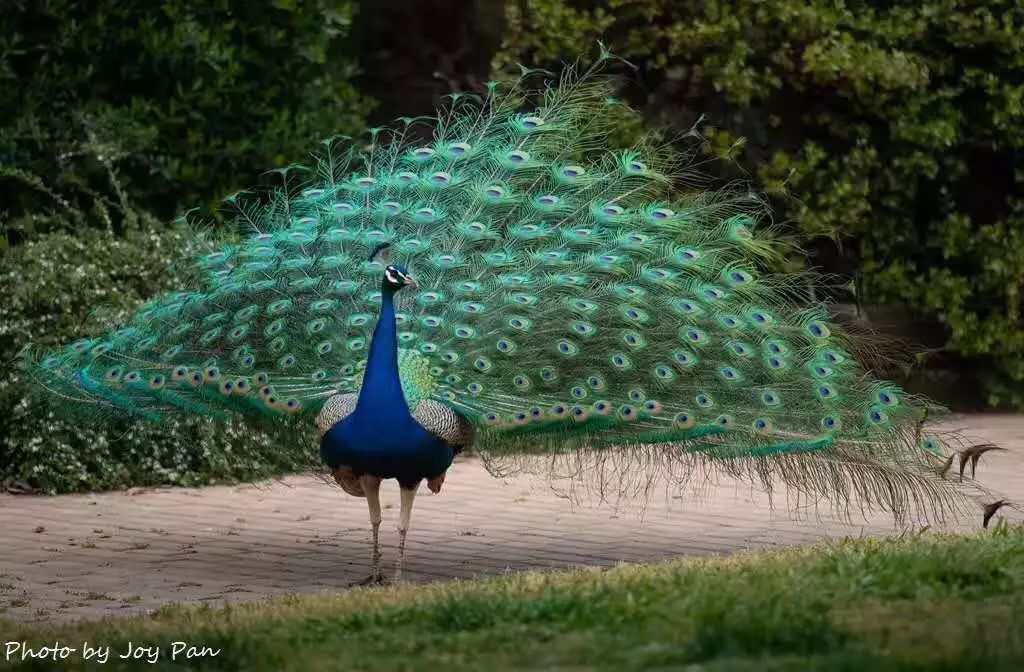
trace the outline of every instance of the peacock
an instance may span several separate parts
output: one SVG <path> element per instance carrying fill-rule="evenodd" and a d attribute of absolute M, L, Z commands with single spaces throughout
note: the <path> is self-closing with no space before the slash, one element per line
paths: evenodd
<path fill-rule="evenodd" d="M 366 498 L 372 527 L 372 581 L 382 580 L 379 538 L 381 480 L 397 479 L 401 496 L 396 577 L 401 578 L 413 502 L 422 481 L 437 494 L 457 453 L 471 447 L 494 465 L 528 456 L 643 455 L 692 469 L 705 462 L 834 501 L 849 502 L 855 496 L 896 513 L 958 511 L 971 484 L 942 479 L 943 452 L 958 436 L 932 434 L 923 423 L 942 409 L 870 374 L 886 357 L 873 340 L 837 324 L 814 293 L 826 280 L 810 273 L 776 271 L 788 249 L 772 224 L 765 199 L 746 185 L 709 186 L 693 168 L 695 158 L 650 134 L 624 148 L 615 140 L 638 116 L 614 96 L 618 80 L 595 68 L 568 67 L 559 75 L 527 68 L 506 82 L 490 82 L 477 94 L 454 94 L 435 118 L 400 118 L 391 127 L 371 129 L 367 140 L 331 138 L 315 153 L 315 165 L 282 168 L 283 185 L 256 199 L 234 194 L 236 233 L 223 237 L 197 229 L 194 250 L 174 264 L 188 271 L 188 287 L 156 296 L 115 329 L 50 351 L 31 349 L 24 365 L 55 408 L 97 420 L 127 414 L 155 420 L 180 414 L 244 419 L 281 429 L 308 448 L 318 435 L 320 459 L 346 494 Z"/>

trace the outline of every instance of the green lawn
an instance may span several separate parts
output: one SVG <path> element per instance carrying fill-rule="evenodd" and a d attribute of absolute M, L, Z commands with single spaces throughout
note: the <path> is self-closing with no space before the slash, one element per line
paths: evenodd
<path fill-rule="evenodd" d="M 1024 527 L 1002 527 L 974 536 L 921 535 L 889 540 L 852 540 L 828 545 L 613 569 L 515 575 L 474 582 L 395 586 L 276 600 L 226 609 L 172 607 L 150 616 L 44 630 L 5 626 L 14 639 L 79 646 L 82 640 L 113 645 L 112 659 L 131 642 L 163 645 L 157 665 L 137 663 L 133 669 L 323 670 L 631 670 L 870 670 L 1024 670 Z M 170 662 L 171 643 L 177 639 L 222 650 L 217 657 Z M 124 661 L 113 661 L 93 669 L 124 669 Z M 37 662 L 34 669 L 55 669 Z M 76 669 L 66 662 L 59 669 Z"/>

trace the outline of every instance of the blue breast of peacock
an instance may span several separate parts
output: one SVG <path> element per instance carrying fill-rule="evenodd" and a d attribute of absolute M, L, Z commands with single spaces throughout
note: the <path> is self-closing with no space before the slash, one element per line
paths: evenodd
<path fill-rule="evenodd" d="M 380 313 L 371 343 L 367 364 L 355 410 L 338 422 L 326 433 L 321 442 L 321 456 L 332 469 L 344 464 L 358 473 L 368 473 L 385 478 L 397 478 L 402 484 L 411 484 L 440 475 L 450 466 L 454 455 L 453 448 L 429 433 L 411 416 L 401 380 L 394 299 L 407 277 L 403 267 L 389 267 L 382 284 Z"/>

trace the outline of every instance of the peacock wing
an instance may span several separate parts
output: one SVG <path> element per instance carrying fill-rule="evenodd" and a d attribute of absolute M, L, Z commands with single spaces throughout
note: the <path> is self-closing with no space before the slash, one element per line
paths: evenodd
<path fill-rule="evenodd" d="M 316 417 L 315 422 L 321 435 L 326 433 L 336 424 L 351 414 L 355 409 L 358 399 L 358 394 L 352 393 L 334 395 L 328 398 L 321 408 Z"/>
<path fill-rule="evenodd" d="M 430 399 L 424 399 L 418 403 L 412 412 L 413 418 L 430 434 L 454 448 L 457 453 L 471 446 L 473 441 L 473 426 L 467 419 L 450 406 L 442 402 Z"/>

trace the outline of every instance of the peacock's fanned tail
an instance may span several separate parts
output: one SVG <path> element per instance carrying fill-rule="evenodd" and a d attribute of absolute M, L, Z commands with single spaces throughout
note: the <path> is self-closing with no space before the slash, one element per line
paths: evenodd
<path fill-rule="evenodd" d="M 611 146 L 612 134 L 633 115 L 610 96 L 614 84 L 602 76 L 568 69 L 554 85 L 544 85 L 545 73 L 528 72 L 510 84 L 491 83 L 485 96 L 457 95 L 434 122 L 433 140 L 423 141 L 421 119 L 403 119 L 392 129 L 374 129 L 368 142 L 325 141 L 314 170 L 283 169 L 286 185 L 261 204 L 231 199 L 248 234 L 178 262 L 194 272 L 189 290 L 156 297 L 121 328 L 39 356 L 29 366 L 61 410 L 76 402 L 93 414 L 126 413 L 155 418 L 174 413 L 277 418 L 312 414 L 334 393 L 357 392 L 379 304 L 382 265 L 366 256 L 385 241 L 422 289 L 400 294 L 398 308 L 401 373 L 410 405 L 425 397 L 443 401 L 479 425 L 478 448 L 492 458 L 526 454 L 568 455 L 613 446 L 619 451 L 655 451 L 670 461 L 716 460 L 730 468 L 780 476 L 791 485 L 830 497 L 857 491 L 893 510 L 914 503 L 947 509 L 959 499 L 956 490 L 934 475 L 935 438 L 921 436 L 918 421 L 927 403 L 868 376 L 858 361 L 859 341 L 839 330 L 806 292 L 810 276 L 769 273 L 764 269 L 781 251 L 766 230 L 764 201 L 744 188 L 686 189 L 686 161 L 653 140 L 622 151 Z M 313 180 L 295 188 L 287 183 L 297 177 Z"/>

